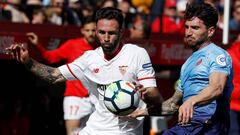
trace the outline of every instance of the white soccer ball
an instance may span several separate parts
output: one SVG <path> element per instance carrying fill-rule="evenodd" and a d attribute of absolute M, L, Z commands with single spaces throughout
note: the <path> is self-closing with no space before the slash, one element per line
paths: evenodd
<path fill-rule="evenodd" d="M 116 115 L 123 116 L 127 115 L 131 113 L 138 107 L 140 99 L 139 95 L 136 93 L 135 86 L 130 82 L 122 80 L 120 80 L 115 82 L 114 82 L 107 86 L 107 87 L 104 93 L 104 103 L 106 107 L 108 110 Z"/>

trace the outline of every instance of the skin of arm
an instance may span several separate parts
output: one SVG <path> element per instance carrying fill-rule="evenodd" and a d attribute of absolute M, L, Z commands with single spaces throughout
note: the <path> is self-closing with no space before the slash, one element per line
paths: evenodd
<path fill-rule="evenodd" d="M 177 90 L 172 97 L 167 100 L 163 102 L 163 99 L 158 89 L 159 88 L 153 87 L 144 88 L 142 85 L 138 84 L 135 84 L 138 90 L 140 97 L 147 103 L 148 107 L 145 109 L 138 109 L 128 116 L 133 118 L 141 116 L 149 116 L 149 115 L 153 116 L 157 116 L 168 115 L 172 114 L 178 110 L 178 108 L 177 104 L 182 98 L 182 94 L 181 92 Z"/>
<path fill-rule="evenodd" d="M 173 115 L 176 111 L 177 113 L 178 107 L 179 109 L 178 103 L 181 101 L 182 97 L 183 96 L 181 91 L 177 90 L 176 90 L 172 97 L 171 97 L 165 101 L 159 106 L 152 106 L 147 109 L 148 115 L 154 116 L 158 116 Z"/>
<path fill-rule="evenodd" d="M 204 89 L 197 95 L 191 97 L 187 100 L 180 106 L 179 111 L 178 119 L 179 123 L 183 124 L 183 125 L 188 123 L 191 119 L 193 116 L 193 110 L 195 105 L 202 105 L 207 104 L 218 98 L 218 97 L 222 95 L 224 87 L 226 83 L 227 79 L 227 75 L 224 73 L 219 72 L 215 72 L 211 74 L 209 78 L 209 85 Z"/>
<path fill-rule="evenodd" d="M 12 58 L 25 65 L 28 70 L 29 70 L 36 75 L 42 79 L 52 84 L 62 82 L 66 80 L 60 72 L 58 68 L 54 68 L 49 66 L 47 66 L 36 61 L 32 59 L 29 55 L 29 53 L 26 47 L 22 44 L 14 44 L 7 48 L 6 47 L 6 51 L 12 56 Z"/>

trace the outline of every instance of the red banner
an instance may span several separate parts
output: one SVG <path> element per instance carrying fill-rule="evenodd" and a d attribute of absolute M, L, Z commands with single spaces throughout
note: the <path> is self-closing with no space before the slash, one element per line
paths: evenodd
<path fill-rule="evenodd" d="M 0 23 L 0 59 L 6 59 L 10 58 L 5 54 L 5 48 L 14 43 L 19 42 L 27 44 L 27 40 L 26 33 L 29 32 L 33 32 L 37 33 L 39 37 L 39 41 L 48 49 L 54 49 L 58 47 L 64 41 L 71 38 L 79 37 L 80 33 L 80 28 L 75 26 L 67 26 L 45 25 L 33 25 L 29 24 L 11 23 L 10 24 L 6 23 Z M 189 57 L 192 52 L 190 48 L 189 50 L 183 43 L 183 35 L 173 34 L 172 35 L 166 34 L 152 34 L 148 40 L 131 40 L 127 39 L 124 41 L 136 44 L 146 49 L 147 50 L 154 65 L 181 65 Z M 221 40 L 219 40 L 220 36 L 221 36 L 219 32 L 217 32 L 217 35 L 214 40 L 218 45 Z M 124 36 L 129 38 L 128 34 Z M 34 51 L 33 54 L 34 57 Z"/>

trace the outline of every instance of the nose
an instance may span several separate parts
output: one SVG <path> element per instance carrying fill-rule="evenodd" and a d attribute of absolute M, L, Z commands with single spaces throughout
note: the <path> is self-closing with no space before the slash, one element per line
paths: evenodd
<path fill-rule="evenodd" d="M 90 35 L 92 36 L 95 35 L 95 31 L 90 31 L 89 34 Z"/>
<path fill-rule="evenodd" d="M 110 40 L 110 36 L 107 32 L 104 36 L 104 40 L 105 42 L 109 42 Z"/>
<path fill-rule="evenodd" d="M 187 36 L 191 36 L 193 33 L 191 28 L 187 28 L 185 31 Z"/>

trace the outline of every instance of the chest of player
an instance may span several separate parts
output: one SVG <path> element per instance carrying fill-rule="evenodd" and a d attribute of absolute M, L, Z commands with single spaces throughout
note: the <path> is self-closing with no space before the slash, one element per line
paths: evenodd
<path fill-rule="evenodd" d="M 119 59 L 121 60 L 113 60 L 111 61 L 101 60 L 101 62 L 95 63 L 91 63 L 88 67 L 88 73 L 91 74 L 91 77 L 96 78 L 98 79 L 96 80 L 102 80 L 102 84 L 110 83 L 114 81 L 120 80 L 124 80 L 131 81 L 136 80 L 137 76 L 137 73 L 136 64 L 131 61 L 123 60 Z"/>
<path fill-rule="evenodd" d="M 205 79 L 209 78 L 210 70 L 211 70 L 210 67 L 211 69 L 210 59 L 204 55 L 197 55 L 199 56 L 191 57 L 185 62 L 185 63 L 182 68 L 181 74 L 186 78 L 184 79 L 191 79 L 196 78 L 200 79 L 200 78 L 202 79 L 207 78 Z"/>

